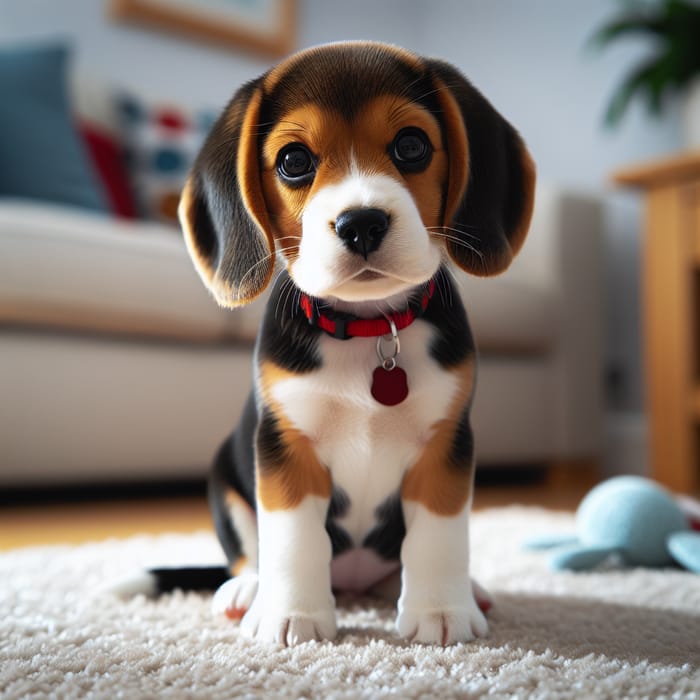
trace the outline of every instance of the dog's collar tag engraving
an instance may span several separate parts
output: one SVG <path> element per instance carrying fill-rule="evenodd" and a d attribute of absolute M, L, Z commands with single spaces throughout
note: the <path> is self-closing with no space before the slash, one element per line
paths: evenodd
<path fill-rule="evenodd" d="M 377 341 L 377 353 L 381 364 L 374 370 L 372 379 L 371 394 L 376 401 L 387 406 L 393 406 L 402 402 L 408 396 L 408 386 L 406 373 L 402 368 L 397 366 L 396 359 L 400 351 L 400 343 L 396 326 L 393 320 L 389 319 L 391 331 L 391 336 L 378 336 Z M 385 339 L 393 344 L 393 348 L 390 354 L 385 355 L 383 345 Z"/>

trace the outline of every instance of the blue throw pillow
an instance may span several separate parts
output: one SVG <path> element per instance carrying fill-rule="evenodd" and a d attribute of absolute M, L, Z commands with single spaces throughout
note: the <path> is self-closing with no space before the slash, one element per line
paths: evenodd
<path fill-rule="evenodd" d="M 16 196 L 76 205 L 96 210 L 107 210 L 106 198 L 89 159 L 88 153 L 73 124 L 66 86 L 67 47 L 58 45 L 0 48 L 0 196 Z"/>

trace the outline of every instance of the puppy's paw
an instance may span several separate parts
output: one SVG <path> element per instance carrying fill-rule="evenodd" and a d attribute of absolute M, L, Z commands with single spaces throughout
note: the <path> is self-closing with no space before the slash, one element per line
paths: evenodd
<path fill-rule="evenodd" d="M 465 605 L 437 607 L 405 607 L 401 609 L 397 618 L 397 629 L 400 635 L 412 641 L 429 644 L 440 644 L 444 646 L 460 642 L 467 642 L 488 635 L 488 624 L 481 610 L 471 595 Z"/>
<path fill-rule="evenodd" d="M 325 639 L 332 640 L 336 635 L 336 621 L 333 609 L 322 610 L 311 613 L 304 613 L 293 611 L 265 610 L 264 605 L 260 605 L 256 602 L 244 616 L 241 625 L 241 630 L 245 635 L 263 642 L 291 646 L 314 640 L 321 641 Z"/>
<path fill-rule="evenodd" d="M 213 596 L 211 607 L 213 615 L 225 614 L 229 619 L 240 620 L 252 604 L 258 589 L 258 574 L 253 571 L 245 571 L 221 585 Z"/>
<path fill-rule="evenodd" d="M 494 601 L 489 592 L 473 579 L 471 579 L 472 589 L 474 597 L 478 606 L 481 611 L 485 615 L 491 610 L 494 605 Z"/>

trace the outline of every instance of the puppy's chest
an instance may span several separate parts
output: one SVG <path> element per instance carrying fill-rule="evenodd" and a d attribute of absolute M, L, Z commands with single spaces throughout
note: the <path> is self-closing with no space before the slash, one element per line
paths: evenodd
<path fill-rule="evenodd" d="M 324 336 L 320 340 L 321 367 L 310 373 L 278 382 L 272 389 L 272 395 L 294 426 L 310 438 L 320 462 L 330 471 L 334 489 L 343 505 L 335 520 L 358 546 L 362 545 L 370 532 L 380 526 L 398 495 L 404 474 L 415 463 L 432 434 L 434 424 L 446 415 L 456 389 L 453 376 L 431 357 L 429 350 L 433 330 L 427 323 L 417 322 L 400 333 L 401 351 L 397 358 L 399 366 L 406 372 L 409 392 L 406 399 L 396 406 L 383 406 L 371 396 L 373 373 L 379 363 L 375 338 L 359 338 L 343 341 Z"/>

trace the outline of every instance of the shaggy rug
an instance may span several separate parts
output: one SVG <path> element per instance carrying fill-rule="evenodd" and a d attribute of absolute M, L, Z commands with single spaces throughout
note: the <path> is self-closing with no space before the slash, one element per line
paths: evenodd
<path fill-rule="evenodd" d="M 688 698 L 700 698 L 700 577 L 680 570 L 603 570 L 581 574 L 549 572 L 546 554 L 521 551 L 520 543 L 526 536 L 572 529 L 572 516 L 529 508 L 514 507 L 477 513 L 472 520 L 473 573 L 494 595 L 496 604 L 489 616 L 491 633 L 485 640 L 443 648 L 408 644 L 393 633 L 394 609 L 374 600 L 339 599 L 339 636 L 335 642 L 309 643 L 292 649 L 266 647 L 240 637 L 235 622 L 210 617 L 210 595 L 176 593 L 152 601 L 140 596 L 125 602 L 97 593 L 103 584 L 145 564 L 219 561 L 220 554 L 213 536 L 207 533 L 113 540 L 76 547 L 47 547 L 11 551 L 0 557 L 0 696 L 4 698 L 321 698 L 328 699 L 389 698 Z"/>

